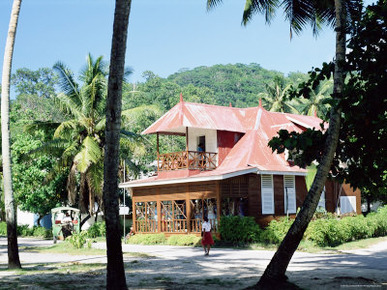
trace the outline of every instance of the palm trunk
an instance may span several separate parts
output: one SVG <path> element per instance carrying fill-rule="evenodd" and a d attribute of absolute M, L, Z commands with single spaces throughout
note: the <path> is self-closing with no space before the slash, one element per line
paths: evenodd
<path fill-rule="evenodd" d="M 131 5 L 131 0 L 116 0 L 113 29 L 113 33 L 108 86 L 108 92 L 106 110 L 106 130 L 105 132 L 106 138 L 104 164 L 104 186 L 103 193 L 106 224 L 107 264 L 107 289 L 127 289 L 125 273 L 123 261 L 120 231 L 119 213 L 118 178 L 119 152 L 119 143 L 121 120 L 122 87 L 124 72 L 126 45 L 128 24 Z"/>
<path fill-rule="evenodd" d="M 332 107 L 331 114 L 324 154 L 321 162 L 318 168 L 315 178 L 299 213 L 284 239 L 266 269 L 260 280 L 256 286 L 260 289 L 273 289 L 277 286 L 278 287 L 287 280 L 285 273 L 290 261 L 300 242 L 308 225 L 311 220 L 316 209 L 336 150 L 339 136 L 341 108 Z M 345 58 L 345 13 L 342 0 L 335 0 L 336 20 L 336 59 L 334 77 L 334 89 L 333 98 L 339 101 L 343 89 L 344 79 L 344 74 L 342 69 Z"/>
<path fill-rule="evenodd" d="M 2 144 L 3 171 L 4 193 L 5 208 L 6 214 L 8 246 L 8 268 L 21 268 L 18 249 L 17 236 L 17 227 L 16 206 L 14 201 L 12 185 L 11 160 L 10 143 L 9 107 L 10 91 L 10 82 L 14 45 L 20 9 L 22 0 L 14 0 L 11 15 L 7 39 L 5 48 L 4 57 L 2 76 L 1 112 Z"/>

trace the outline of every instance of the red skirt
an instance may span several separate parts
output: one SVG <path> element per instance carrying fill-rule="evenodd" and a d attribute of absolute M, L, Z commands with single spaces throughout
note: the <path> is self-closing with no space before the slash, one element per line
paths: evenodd
<path fill-rule="evenodd" d="M 203 246 L 208 245 L 213 245 L 214 243 L 211 232 L 204 232 L 204 234 L 202 238 L 202 241 L 201 242 Z"/>

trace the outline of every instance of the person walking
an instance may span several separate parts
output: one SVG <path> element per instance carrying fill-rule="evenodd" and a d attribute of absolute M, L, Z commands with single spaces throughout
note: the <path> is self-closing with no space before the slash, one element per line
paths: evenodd
<path fill-rule="evenodd" d="M 210 251 L 211 245 L 215 244 L 214 243 L 211 232 L 211 225 L 208 220 L 207 216 L 205 216 L 204 219 L 204 221 L 202 225 L 202 231 L 201 236 L 202 234 L 202 239 L 201 243 L 202 243 L 205 254 L 203 255 L 208 256 Z"/>

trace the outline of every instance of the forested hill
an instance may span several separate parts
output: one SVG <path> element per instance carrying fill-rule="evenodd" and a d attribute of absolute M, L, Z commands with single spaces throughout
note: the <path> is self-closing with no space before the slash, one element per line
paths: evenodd
<path fill-rule="evenodd" d="M 170 75 L 167 79 L 183 87 L 190 85 L 202 88 L 204 87 L 209 89 L 214 93 L 215 103 L 221 105 L 227 105 L 230 101 L 234 107 L 243 107 L 256 106 L 258 103 L 258 93 L 266 93 L 265 84 L 272 84 L 275 77 L 283 78 L 285 85 L 289 83 L 297 83 L 301 80 L 306 80 L 306 74 L 300 73 L 291 73 L 286 77 L 280 72 L 262 68 L 259 64 L 252 63 L 247 65 L 243 64 L 238 64 L 216 65 L 208 67 L 204 66 L 198 67 L 191 70 L 182 70 L 174 74 Z"/>

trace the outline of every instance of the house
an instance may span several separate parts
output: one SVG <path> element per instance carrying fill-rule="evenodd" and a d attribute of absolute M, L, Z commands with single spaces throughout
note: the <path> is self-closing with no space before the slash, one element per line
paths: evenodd
<path fill-rule="evenodd" d="M 131 193 L 133 205 L 133 227 L 136 232 L 147 233 L 200 233 L 202 217 L 206 214 L 216 231 L 221 215 L 244 215 L 253 216 L 259 225 L 264 226 L 273 219 L 286 215 L 294 216 L 304 200 L 307 193 L 305 178 L 307 174 L 306 170 L 294 165 L 286 159 L 285 154 L 276 154 L 267 146 L 268 142 L 281 129 L 300 132 L 309 128 L 319 128 L 322 120 L 316 117 L 266 111 L 260 103 L 258 107 L 246 108 L 237 108 L 185 102 L 180 95 L 180 102 L 143 132 L 143 134 L 157 134 L 157 175 L 149 178 L 122 183 L 119 187 L 128 189 Z M 346 184 L 342 185 L 328 180 L 318 205 L 332 213 L 341 207 L 341 213 L 352 212 L 360 213 L 360 191 L 355 192 Z M 186 151 L 159 153 L 159 138 L 161 134 L 186 136 Z"/>

